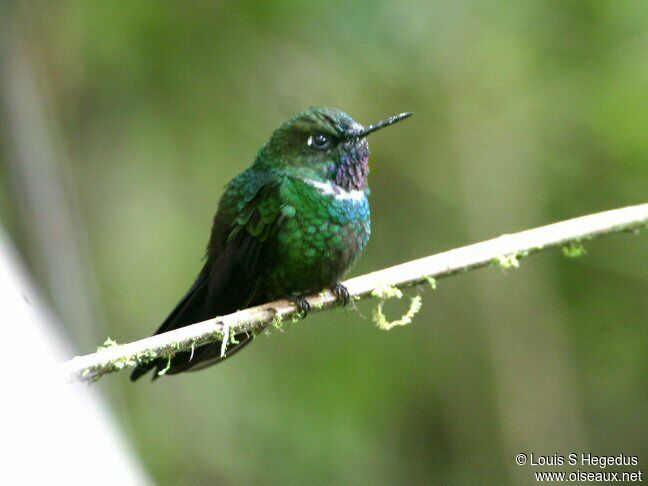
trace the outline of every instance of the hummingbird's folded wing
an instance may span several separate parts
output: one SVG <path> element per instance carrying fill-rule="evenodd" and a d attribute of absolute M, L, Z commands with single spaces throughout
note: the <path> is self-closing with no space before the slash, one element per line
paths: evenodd
<path fill-rule="evenodd" d="M 255 302 L 257 292 L 264 276 L 271 267 L 274 259 L 274 246 L 271 241 L 282 221 L 280 189 L 281 179 L 273 179 L 260 186 L 254 195 L 246 201 L 236 217 L 229 222 L 215 218 L 214 232 L 226 232 L 225 246 L 219 252 L 211 252 L 194 285 L 158 329 L 157 334 L 239 310 Z M 181 352 L 172 358 L 169 366 L 168 360 L 162 359 L 134 370 L 131 379 L 136 379 L 152 368 L 167 369 L 166 374 L 173 374 L 192 369 L 200 369 L 218 362 L 238 351 L 254 337 L 250 334 L 244 333 L 234 336 L 233 344 L 228 347 L 226 356 L 221 356 L 221 343 L 217 342 L 196 348 L 193 353 Z"/>

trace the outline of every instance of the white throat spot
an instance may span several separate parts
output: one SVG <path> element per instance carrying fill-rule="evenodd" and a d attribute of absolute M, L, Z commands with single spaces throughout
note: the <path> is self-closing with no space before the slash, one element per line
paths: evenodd
<path fill-rule="evenodd" d="M 312 179 L 306 178 L 301 179 L 309 185 L 319 190 L 321 194 L 332 196 L 337 200 L 348 200 L 360 202 L 366 198 L 364 190 L 355 189 L 350 191 L 344 189 L 330 181 L 322 182 Z"/>

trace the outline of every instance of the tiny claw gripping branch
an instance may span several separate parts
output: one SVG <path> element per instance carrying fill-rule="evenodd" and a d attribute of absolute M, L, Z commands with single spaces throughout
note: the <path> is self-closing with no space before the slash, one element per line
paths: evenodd
<path fill-rule="evenodd" d="M 337 304 L 344 306 L 348 305 L 350 299 L 350 295 L 348 289 L 341 283 L 338 282 L 330 287 L 331 292 L 335 295 Z"/>
<path fill-rule="evenodd" d="M 304 295 L 292 295 L 289 300 L 298 308 L 298 311 L 302 318 L 307 317 L 311 309 L 311 305 Z"/>

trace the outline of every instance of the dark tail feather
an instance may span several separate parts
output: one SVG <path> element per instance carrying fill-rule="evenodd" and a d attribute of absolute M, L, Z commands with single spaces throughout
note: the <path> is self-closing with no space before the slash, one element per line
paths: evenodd
<path fill-rule="evenodd" d="M 197 310 L 195 304 L 206 298 L 206 293 L 208 285 L 209 262 L 207 262 L 193 285 L 180 301 L 154 334 L 155 335 L 193 323 L 198 322 L 198 320 L 192 321 L 190 316 L 196 314 L 195 310 Z M 153 368 L 164 369 L 167 363 L 166 359 L 159 358 L 148 363 L 137 366 L 130 376 L 131 381 L 135 381 L 139 378 L 147 373 Z M 154 379 L 158 376 L 157 371 L 152 378 Z"/>
<path fill-rule="evenodd" d="M 253 298 L 257 287 L 257 282 L 251 282 L 240 268 L 234 268 L 233 260 L 226 250 L 214 263 L 210 258 L 205 264 L 193 286 L 181 300 L 155 333 L 158 334 L 212 318 L 219 315 L 225 315 L 247 306 Z M 193 352 L 189 351 L 177 353 L 170 361 L 166 358 L 159 358 L 149 363 L 138 366 L 131 374 L 132 382 L 154 369 L 153 381 L 160 376 L 160 371 L 167 370 L 162 374 L 175 374 L 184 371 L 202 369 L 230 357 L 252 341 L 254 336 L 250 333 L 242 333 L 234 336 L 235 344 L 229 344 L 226 356 L 221 357 L 221 342 L 216 342 L 197 347 Z"/>
<path fill-rule="evenodd" d="M 177 354 L 171 361 L 172 365 L 165 374 L 171 375 L 187 371 L 198 371 L 218 363 L 232 356 L 252 341 L 255 337 L 250 333 L 242 333 L 234 335 L 234 341 L 237 344 L 228 344 L 225 356 L 221 356 L 221 350 L 222 342 L 219 341 L 198 347 L 194 350 L 194 354 L 192 357 L 190 352 L 182 352 Z M 159 363 L 153 377 L 153 381 L 161 375 L 159 373 L 169 364 L 166 360 L 162 363 Z"/>
<path fill-rule="evenodd" d="M 150 371 L 153 367 L 157 366 L 156 361 L 150 363 L 139 365 L 133 371 L 130 376 L 131 381 L 135 381 Z M 155 379 L 155 376 L 152 378 Z"/>

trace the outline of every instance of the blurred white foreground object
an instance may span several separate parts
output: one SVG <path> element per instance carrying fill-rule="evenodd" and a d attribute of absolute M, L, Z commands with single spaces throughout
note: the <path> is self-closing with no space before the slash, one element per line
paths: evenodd
<path fill-rule="evenodd" d="M 1 375 L 0 426 L 3 450 L 0 454 L 0 484 L 145 485 L 151 483 L 137 462 L 133 460 L 135 456 L 122 435 L 97 390 L 91 386 L 65 383 L 56 372 L 56 363 L 73 354 L 60 334 L 54 318 L 43 306 L 23 267 L 4 232 L 0 227 L 0 339 L 5 345 L 2 355 Z"/>

